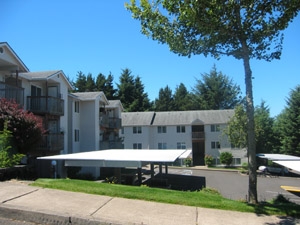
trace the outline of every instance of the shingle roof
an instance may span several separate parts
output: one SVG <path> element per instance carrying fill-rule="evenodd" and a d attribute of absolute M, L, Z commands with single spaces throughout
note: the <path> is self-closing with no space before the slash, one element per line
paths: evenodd
<path fill-rule="evenodd" d="M 152 120 L 154 116 L 154 112 L 126 112 L 128 113 L 123 113 L 121 114 L 122 122 L 122 126 L 147 126 L 151 125 Z"/>
<path fill-rule="evenodd" d="M 177 125 L 188 125 L 197 123 L 206 124 L 223 124 L 227 123 L 234 113 L 234 110 L 201 110 L 197 111 L 181 111 L 159 112 L 149 112 L 127 113 L 122 113 L 122 126 L 134 126 L 141 125 L 139 126 L 148 125 L 158 126 Z"/>
<path fill-rule="evenodd" d="M 35 72 L 19 73 L 19 75 L 24 75 L 22 76 L 26 77 L 30 79 L 37 80 L 43 80 L 48 78 L 56 74 L 61 72 L 61 70 L 53 70 L 51 71 L 45 71 Z"/>
<path fill-rule="evenodd" d="M 85 100 L 95 100 L 98 96 L 103 95 L 105 94 L 101 91 L 102 92 L 83 92 L 71 93 L 74 95 L 78 97 L 79 99 L 84 101 Z"/>

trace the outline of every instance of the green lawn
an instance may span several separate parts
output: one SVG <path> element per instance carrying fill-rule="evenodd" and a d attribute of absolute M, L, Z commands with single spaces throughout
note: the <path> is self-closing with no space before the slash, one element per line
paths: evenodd
<path fill-rule="evenodd" d="M 221 196 L 217 191 L 210 189 L 203 189 L 202 191 L 192 192 L 187 192 L 156 188 L 152 188 L 145 186 L 131 186 L 96 182 L 91 181 L 64 179 L 39 179 L 30 185 L 55 189 L 92 194 L 126 198 L 132 199 L 136 199 L 166 203 L 211 208 L 226 210 L 231 210 L 243 212 L 248 212 L 271 215 L 286 215 L 300 218 L 300 205 L 288 202 L 286 199 L 279 198 L 277 201 L 260 203 L 259 205 L 250 205 L 244 202 L 226 199 Z"/>

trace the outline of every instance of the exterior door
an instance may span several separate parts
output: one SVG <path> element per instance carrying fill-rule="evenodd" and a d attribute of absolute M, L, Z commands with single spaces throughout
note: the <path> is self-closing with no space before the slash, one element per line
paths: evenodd
<path fill-rule="evenodd" d="M 201 165 L 199 166 L 204 165 L 205 165 L 204 159 L 205 153 L 205 145 L 204 141 L 196 141 L 198 142 L 193 142 L 192 145 L 193 160 L 193 164 L 194 166 Z"/>

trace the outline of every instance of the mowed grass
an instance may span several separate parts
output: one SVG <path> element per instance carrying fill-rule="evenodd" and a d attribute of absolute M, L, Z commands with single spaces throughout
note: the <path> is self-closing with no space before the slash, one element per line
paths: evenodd
<path fill-rule="evenodd" d="M 145 186 L 133 186 L 105 183 L 101 183 L 92 181 L 65 179 L 39 179 L 30 185 L 47 188 L 63 190 L 75 192 L 80 192 L 89 194 L 102 195 L 108 196 L 142 200 L 181 205 L 228 210 L 270 215 L 278 215 L 291 216 L 300 218 L 300 205 L 295 204 L 288 201 L 283 200 L 268 202 L 264 202 L 257 205 L 252 205 L 245 202 L 232 200 L 224 198 L 216 191 L 212 189 L 204 189 L 200 191 L 191 192 L 187 191 L 178 191 L 166 189 L 152 188 Z"/>

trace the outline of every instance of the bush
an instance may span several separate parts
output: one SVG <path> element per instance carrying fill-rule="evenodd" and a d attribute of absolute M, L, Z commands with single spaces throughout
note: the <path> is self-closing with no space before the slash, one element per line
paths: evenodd
<path fill-rule="evenodd" d="M 228 152 L 222 152 L 220 155 L 220 161 L 221 163 L 226 165 L 228 166 L 232 163 L 233 157 L 232 153 Z"/>
<path fill-rule="evenodd" d="M 185 159 L 184 162 L 187 167 L 190 167 L 192 164 L 192 158 L 189 157 Z"/>
<path fill-rule="evenodd" d="M 205 155 L 204 161 L 205 159 L 205 165 L 209 167 L 213 165 L 213 162 L 214 158 L 210 155 Z"/>

